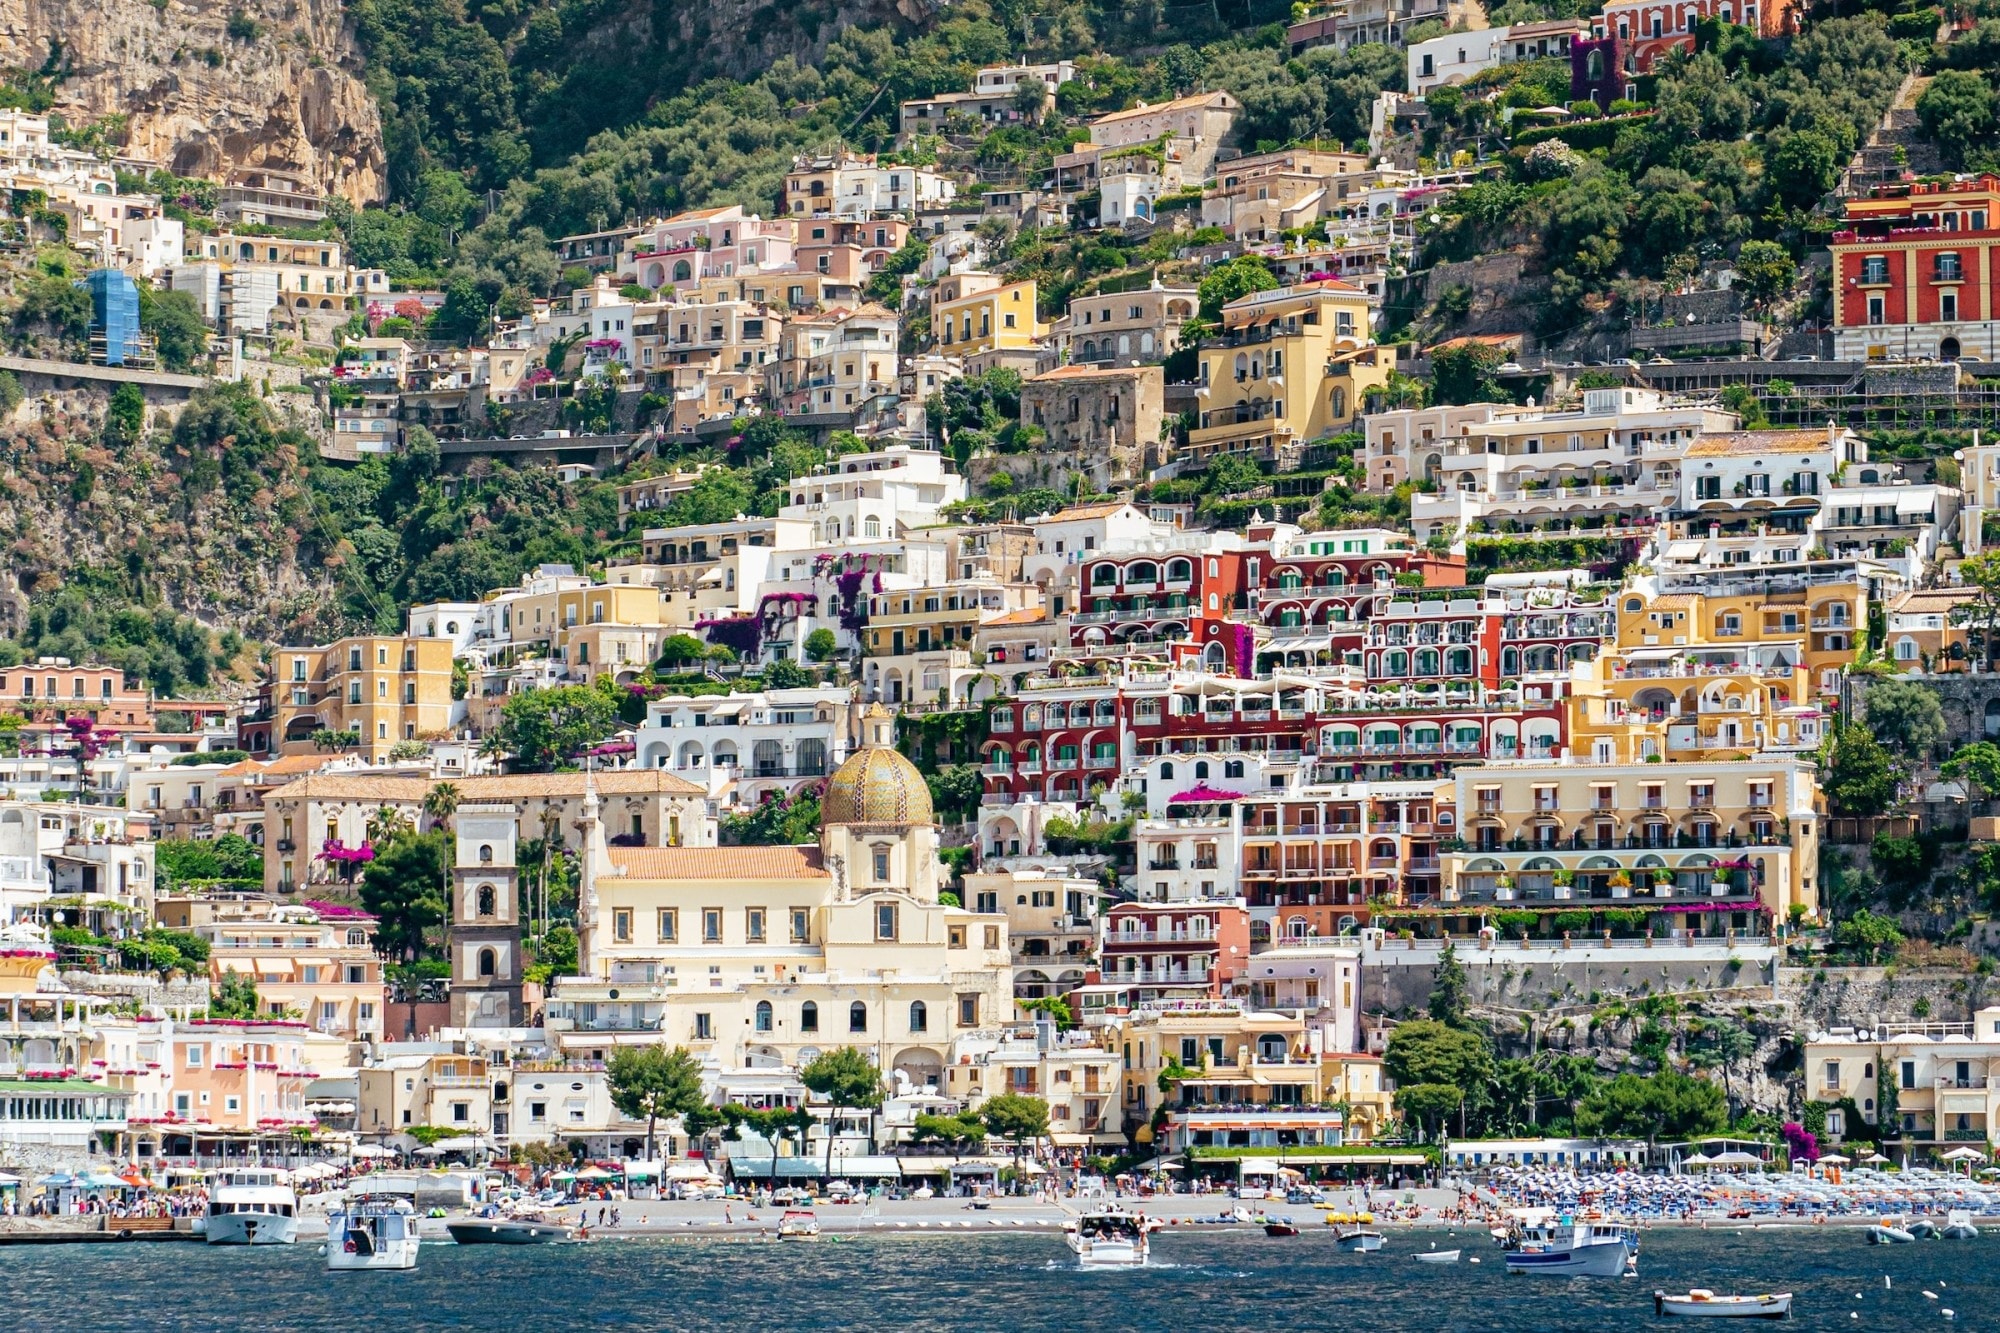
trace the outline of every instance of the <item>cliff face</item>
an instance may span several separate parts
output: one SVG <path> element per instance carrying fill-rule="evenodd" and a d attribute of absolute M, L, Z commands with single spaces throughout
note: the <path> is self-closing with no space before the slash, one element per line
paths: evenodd
<path fill-rule="evenodd" d="M 178 174 L 223 179 L 235 168 L 260 167 L 299 173 L 358 204 L 383 197 L 384 179 L 380 117 L 360 77 L 361 57 L 337 0 L 0 0 L 0 66 L 32 70 L 41 67 L 58 41 L 67 75 L 57 88 L 54 112 L 76 125 L 116 114 L 128 117 L 125 153 L 166 164 Z"/>

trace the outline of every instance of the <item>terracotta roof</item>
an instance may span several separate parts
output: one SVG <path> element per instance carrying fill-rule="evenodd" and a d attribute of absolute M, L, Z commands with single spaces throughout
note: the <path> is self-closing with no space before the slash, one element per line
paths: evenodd
<path fill-rule="evenodd" d="M 1662 594 L 1647 604 L 1647 610 L 1664 609 L 1691 609 L 1695 607 L 1697 600 L 1694 594 Z"/>
<path fill-rule="evenodd" d="M 1062 366 L 1032 377 L 1030 383 L 1057 380 L 1074 380 L 1141 376 L 1148 370 L 1157 371 L 1158 367 L 1124 367 L 1073 364 Z"/>
<path fill-rule="evenodd" d="M 419 801 L 441 780 L 362 773 L 315 773 L 271 792 L 270 799 L 297 798 Z M 447 780 L 458 789 L 462 804 L 547 798 L 578 798 L 584 793 L 585 773 L 564 773 L 466 777 Z M 595 775 L 595 785 L 600 797 L 650 795 L 705 795 L 705 789 L 661 769 L 609 770 Z"/>
<path fill-rule="evenodd" d="M 1026 608 L 1013 610 L 992 619 L 982 622 L 981 629 L 1016 625 L 1042 623 L 1048 620 L 1045 608 Z"/>
<path fill-rule="evenodd" d="M 770 846 L 766 847 L 609 847 L 610 862 L 634 879 L 721 881 L 792 879 L 831 879 L 821 862 L 821 852 L 817 846 Z"/>
<path fill-rule="evenodd" d="M 1229 100 L 1228 95 L 1219 91 L 1193 94 L 1167 102 L 1140 106 L 1107 114 L 1096 119 L 1092 124 L 1105 124 L 1165 111 L 1174 111 L 1207 105 L 1219 97 Z"/>
<path fill-rule="evenodd" d="M 1044 520 L 1048 522 L 1073 521 L 1108 517 L 1129 506 L 1127 501 L 1115 501 L 1100 504 L 1068 508 L 1060 511 Z"/>
<path fill-rule="evenodd" d="M 1705 435 L 1694 443 L 1687 452 L 1687 456 L 1728 456 L 1826 447 L 1827 439 L 1823 429 L 1747 431 Z"/>
<path fill-rule="evenodd" d="M 1945 612 L 1975 600 L 1977 591 L 1969 588 L 1940 588 L 1906 592 L 1891 602 L 1888 609 L 1893 613 Z"/>
<path fill-rule="evenodd" d="M 1504 333 L 1483 335 L 1463 335 L 1429 345 L 1431 351 L 1467 346 L 1503 347 L 1511 344 L 1519 344 L 1525 335 L 1521 333 Z"/>

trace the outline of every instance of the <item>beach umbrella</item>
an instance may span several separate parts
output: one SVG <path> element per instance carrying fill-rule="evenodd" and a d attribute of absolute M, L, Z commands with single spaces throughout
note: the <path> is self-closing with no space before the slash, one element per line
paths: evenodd
<path fill-rule="evenodd" d="M 422 1157 L 433 1158 L 444 1156 L 445 1150 L 435 1145 L 417 1148 L 413 1155 Z"/>
<path fill-rule="evenodd" d="M 601 1181 L 615 1178 L 614 1174 L 595 1165 L 590 1165 L 574 1178 L 591 1181 Z"/>
<path fill-rule="evenodd" d="M 1893 1160 L 1879 1152 L 1872 1152 L 1862 1159 L 1863 1163 L 1872 1164 L 1885 1164 Z"/>
<path fill-rule="evenodd" d="M 1697 1152 L 1681 1161 L 1684 1166 L 1695 1167 L 1706 1167 L 1714 1164 L 1716 1159 L 1700 1152 Z"/>
<path fill-rule="evenodd" d="M 1954 1149 L 1942 1154 L 1943 1159 L 1949 1161 L 1963 1161 L 1984 1160 L 1986 1155 L 1978 1149 L 1967 1146 Z"/>

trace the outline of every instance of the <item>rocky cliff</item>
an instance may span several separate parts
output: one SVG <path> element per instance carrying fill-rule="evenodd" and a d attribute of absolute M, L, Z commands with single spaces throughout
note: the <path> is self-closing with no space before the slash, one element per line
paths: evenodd
<path fill-rule="evenodd" d="M 4 0 L 0 0 L 0 67 L 33 70 L 44 66 L 56 42 L 65 76 L 56 87 L 54 112 L 79 126 L 119 114 L 126 117 L 125 153 L 166 164 L 179 174 L 223 180 L 233 168 L 263 167 L 301 174 L 358 204 L 380 198 L 385 190 L 379 113 L 360 76 L 361 58 L 339 0 Z"/>

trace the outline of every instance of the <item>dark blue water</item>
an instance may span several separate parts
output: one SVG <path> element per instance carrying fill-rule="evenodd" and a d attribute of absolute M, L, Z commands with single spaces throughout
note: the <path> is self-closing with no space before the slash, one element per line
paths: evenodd
<path fill-rule="evenodd" d="M 315 1245 L 221 1250 L 190 1244 L 23 1247 L 0 1250 L 0 1327 L 49 1331 L 192 1330 L 364 1330 L 381 1333 L 431 1329 L 672 1330 L 1145 1330 L 1375 1333 L 1681 1327 L 1654 1320 L 1650 1293 L 1705 1285 L 1721 1292 L 1795 1291 L 1797 1328 L 1835 1330 L 2000 1329 L 2000 1238 L 1871 1248 L 1856 1228 L 1808 1230 L 1646 1232 L 1637 1280 L 1508 1277 L 1486 1237 L 1465 1232 L 1439 1246 L 1461 1245 L 1483 1263 L 1431 1267 L 1409 1258 L 1434 1237 L 1396 1232 L 1378 1256 L 1341 1255 L 1324 1233 L 1274 1240 L 1255 1233 L 1165 1233 L 1155 1241 L 1155 1268 L 1125 1272 L 1077 1272 L 1059 1235 L 872 1237 L 797 1245 L 702 1239 L 604 1241 L 588 1247 L 463 1248 L 427 1240 L 416 1272 L 326 1274 Z M 1763 1326 L 1699 1323 L 1694 1328 Z"/>

